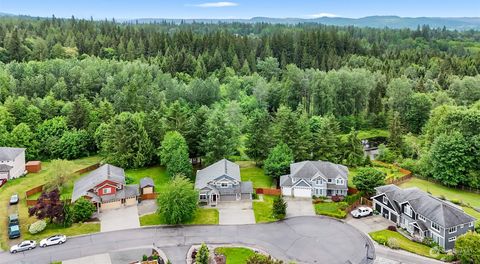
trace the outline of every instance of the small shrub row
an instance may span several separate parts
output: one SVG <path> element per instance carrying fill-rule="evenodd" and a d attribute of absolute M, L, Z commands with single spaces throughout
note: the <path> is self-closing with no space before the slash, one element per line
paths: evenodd
<path fill-rule="evenodd" d="M 46 227 L 47 225 L 45 221 L 43 220 L 39 220 L 30 225 L 29 229 L 29 233 L 32 234 L 36 234 L 43 231 Z"/>

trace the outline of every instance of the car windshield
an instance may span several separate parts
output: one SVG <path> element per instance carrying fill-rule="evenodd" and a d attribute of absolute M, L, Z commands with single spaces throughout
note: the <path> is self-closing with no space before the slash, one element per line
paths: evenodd
<path fill-rule="evenodd" d="M 19 229 L 18 225 L 14 225 L 16 226 L 11 226 L 10 229 L 11 232 L 18 231 L 19 231 Z"/>

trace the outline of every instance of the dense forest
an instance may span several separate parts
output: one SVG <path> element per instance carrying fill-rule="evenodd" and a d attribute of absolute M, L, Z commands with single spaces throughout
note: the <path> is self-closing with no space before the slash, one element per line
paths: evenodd
<path fill-rule="evenodd" d="M 186 144 L 190 158 L 208 163 L 224 157 L 255 160 L 260 166 L 273 149 L 288 149 L 294 160 L 323 159 L 355 167 L 367 163 L 357 131 L 377 129 L 389 131 L 388 143 L 381 147 L 380 159 L 398 163 L 424 177 L 431 177 L 447 185 L 480 188 L 480 44 L 480 31 L 459 32 L 425 27 L 398 30 L 324 26 L 313 24 L 286 25 L 226 23 L 214 24 L 121 24 L 114 21 L 93 21 L 73 19 L 53 19 L 0 18 L 0 141 L 0 145 L 26 147 L 28 159 L 70 159 L 100 153 L 110 162 L 127 168 L 144 166 L 161 162 L 161 150 L 178 142 Z"/>

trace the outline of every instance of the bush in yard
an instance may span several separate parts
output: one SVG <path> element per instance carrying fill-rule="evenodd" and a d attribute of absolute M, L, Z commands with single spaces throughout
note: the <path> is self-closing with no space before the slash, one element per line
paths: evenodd
<path fill-rule="evenodd" d="M 391 225 L 390 227 L 389 225 L 387 229 L 390 231 L 392 231 L 396 232 L 397 230 L 396 226 L 394 226 Z"/>
<path fill-rule="evenodd" d="M 196 255 L 195 262 L 198 264 L 208 264 L 209 262 L 209 250 L 205 243 L 202 243 L 202 244 L 198 251 Z"/>
<path fill-rule="evenodd" d="M 338 208 L 343 211 L 344 210 L 348 207 L 348 203 L 344 202 L 339 202 L 338 204 Z"/>
<path fill-rule="evenodd" d="M 382 245 L 386 245 L 387 241 L 388 241 L 386 237 L 384 236 L 377 236 L 375 240 L 376 242 Z"/>
<path fill-rule="evenodd" d="M 395 238 L 389 238 L 387 241 L 387 246 L 392 249 L 399 249 L 400 246 L 398 240 Z"/>
<path fill-rule="evenodd" d="M 46 228 L 46 222 L 42 220 L 39 220 L 30 225 L 29 230 L 30 233 L 32 234 L 36 234 L 42 231 Z"/>
<path fill-rule="evenodd" d="M 375 193 L 375 188 L 384 184 L 385 182 L 386 174 L 383 172 L 370 167 L 365 168 L 359 168 L 357 174 L 353 180 L 353 182 L 358 190 L 368 195 L 371 195 Z"/>
<path fill-rule="evenodd" d="M 455 251 L 459 260 L 463 263 L 480 263 L 480 234 L 470 231 L 463 235 L 458 237 L 455 243 Z"/>
<path fill-rule="evenodd" d="M 283 264 L 283 261 L 273 259 L 271 256 L 266 256 L 261 254 L 255 253 L 254 255 L 248 258 L 246 264 Z"/>
<path fill-rule="evenodd" d="M 278 196 L 274 199 L 273 204 L 272 212 L 273 216 L 277 219 L 284 219 L 286 214 L 287 203 L 286 202 L 281 195 L 279 196 Z"/>
<path fill-rule="evenodd" d="M 182 176 L 175 176 L 168 184 L 163 192 L 159 193 L 157 200 L 158 204 L 158 212 L 164 219 L 167 224 L 180 224 L 191 220 L 194 216 L 197 209 L 199 195 L 197 190 L 195 190 L 193 184 L 186 178 Z"/>
<path fill-rule="evenodd" d="M 343 201 L 344 197 L 345 196 L 335 195 L 331 197 L 331 200 L 334 202 L 338 202 Z"/>
<path fill-rule="evenodd" d="M 89 220 L 94 212 L 96 210 L 94 205 L 88 200 L 82 197 L 75 202 L 73 206 L 73 218 L 75 222 L 83 222 Z"/>

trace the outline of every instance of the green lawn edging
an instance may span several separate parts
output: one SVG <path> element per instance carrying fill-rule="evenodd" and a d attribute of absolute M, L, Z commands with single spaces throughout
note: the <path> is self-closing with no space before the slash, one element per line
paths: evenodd
<path fill-rule="evenodd" d="M 199 208 L 196 213 L 195 217 L 190 221 L 183 224 L 188 225 L 215 225 L 219 223 L 219 213 L 217 209 L 211 208 Z M 166 225 L 166 224 L 162 217 L 157 213 L 153 213 L 151 214 L 147 214 L 139 217 L 141 227 L 142 226 Z"/>
<path fill-rule="evenodd" d="M 226 258 L 226 264 L 245 264 L 249 257 L 253 256 L 255 253 L 252 249 L 241 247 L 217 247 L 219 248 L 215 248 L 214 253 L 224 255 Z"/>

